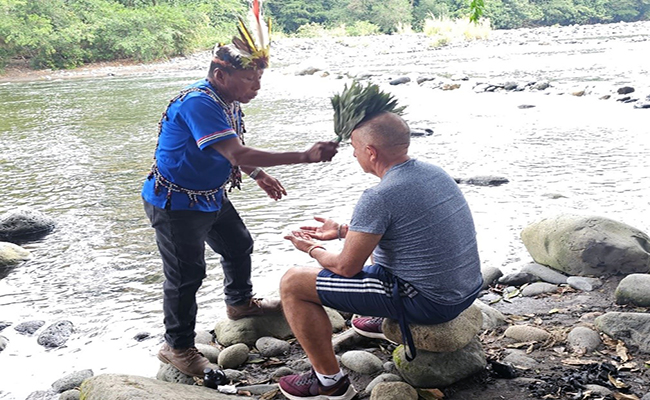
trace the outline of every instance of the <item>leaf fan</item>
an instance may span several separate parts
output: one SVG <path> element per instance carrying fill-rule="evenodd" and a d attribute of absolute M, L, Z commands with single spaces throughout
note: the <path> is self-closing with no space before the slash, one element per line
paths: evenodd
<path fill-rule="evenodd" d="M 349 88 L 346 83 L 342 92 L 333 96 L 331 100 L 334 111 L 334 129 L 337 136 L 335 141 L 340 142 L 349 139 L 352 132 L 359 123 L 366 119 L 383 112 L 392 112 L 401 116 L 405 107 L 397 107 L 397 100 L 391 95 L 380 90 L 378 86 L 370 83 L 364 88 L 356 79 Z"/>

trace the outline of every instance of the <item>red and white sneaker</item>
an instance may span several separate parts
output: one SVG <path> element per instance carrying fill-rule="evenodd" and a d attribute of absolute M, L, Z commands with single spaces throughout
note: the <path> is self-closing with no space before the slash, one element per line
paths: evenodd
<path fill-rule="evenodd" d="M 290 375 L 281 378 L 279 382 L 280 389 L 285 396 L 291 400 L 310 399 L 315 400 L 349 400 L 355 397 L 357 393 L 351 384 L 347 375 L 340 379 L 336 384 L 329 386 L 322 386 L 312 368 L 310 372 L 300 375 Z"/>
<path fill-rule="evenodd" d="M 382 339 L 386 340 L 387 339 L 383 332 L 382 325 L 384 319 L 380 317 L 357 317 L 352 319 L 351 323 L 352 327 L 359 335 L 371 338 Z"/>

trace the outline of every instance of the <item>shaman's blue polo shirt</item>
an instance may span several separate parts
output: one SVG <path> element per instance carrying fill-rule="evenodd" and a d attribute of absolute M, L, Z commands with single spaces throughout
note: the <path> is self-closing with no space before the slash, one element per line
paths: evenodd
<path fill-rule="evenodd" d="M 173 102 L 166 111 L 167 117 L 163 119 L 156 154 L 158 170 L 163 177 L 177 185 L 190 190 L 208 190 L 221 187 L 229 177 L 232 166 L 228 160 L 210 146 L 217 142 L 237 137 L 237 133 L 230 124 L 224 108 L 203 92 L 190 92 L 184 97 Z M 223 188 L 216 195 L 217 202 L 210 201 L 204 196 L 198 196 L 196 203 L 192 204 L 187 194 L 171 191 L 171 204 L 166 208 L 174 210 L 188 210 L 210 212 L 219 210 L 222 202 Z M 151 177 L 145 181 L 142 191 L 142 199 L 161 209 L 166 207 L 168 191 L 165 187 L 159 186 L 157 193 L 154 189 L 155 178 Z M 216 93 L 216 90 L 204 79 L 187 87 L 207 88 Z M 237 123 L 241 124 L 241 113 L 235 116 Z"/>

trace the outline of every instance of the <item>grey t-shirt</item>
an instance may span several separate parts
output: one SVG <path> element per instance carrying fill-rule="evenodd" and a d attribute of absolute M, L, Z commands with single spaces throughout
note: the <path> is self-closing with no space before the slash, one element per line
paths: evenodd
<path fill-rule="evenodd" d="M 373 253 L 374 262 L 413 286 L 425 297 L 439 304 L 456 305 L 478 292 L 482 284 L 475 229 L 469 206 L 455 181 L 442 168 L 410 158 L 404 163 L 393 166 L 376 186 L 365 190 L 355 208 L 350 225 L 352 231 L 383 235 Z"/>

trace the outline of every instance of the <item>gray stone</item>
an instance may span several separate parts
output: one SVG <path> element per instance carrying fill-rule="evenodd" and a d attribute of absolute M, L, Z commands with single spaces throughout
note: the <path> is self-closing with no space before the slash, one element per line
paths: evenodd
<path fill-rule="evenodd" d="M 539 362 L 527 355 L 525 351 L 517 349 L 505 349 L 504 352 L 504 357 L 502 361 L 522 369 L 535 369 L 539 367 Z"/>
<path fill-rule="evenodd" d="M 480 331 L 482 327 L 482 312 L 477 306 L 472 305 L 460 314 L 457 318 L 445 323 L 433 325 L 423 325 L 411 324 L 410 327 L 414 343 L 416 348 L 433 352 L 452 352 L 460 349 L 466 346 Z M 385 336 L 390 340 L 397 343 L 402 343 L 402 337 L 399 325 L 395 320 L 385 319 L 382 326 Z"/>
<path fill-rule="evenodd" d="M 589 292 L 602 286 L 603 282 L 598 278 L 572 276 L 567 278 L 567 284 L 571 287 L 575 289 Z"/>
<path fill-rule="evenodd" d="M 554 284 L 543 282 L 535 282 L 523 288 L 521 294 L 526 297 L 531 297 L 542 294 L 548 293 L 552 293 L 557 291 L 559 287 Z"/>
<path fill-rule="evenodd" d="M 234 321 L 227 319 L 222 320 L 217 323 L 214 329 L 217 342 L 224 346 L 228 346 L 239 343 L 243 343 L 249 346 L 254 346 L 255 342 L 261 337 L 270 336 L 282 339 L 287 339 L 294 336 L 283 314 L 269 315 L 252 318 L 244 318 Z"/>
<path fill-rule="evenodd" d="M 84 369 L 86 370 L 77 371 L 67 375 L 59 379 L 52 384 L 52 388 L 58 393 L 59 393 L 79 387 L 84 380 L 89 378 L 94 375 L 92 369 Z"/>
<path fill-rule="evenodd" d="M 55 225 L 53 220 L 41 212 L 24 208 L 20 208 L 0 215 L 0 241 L 21 242 L 21 241 L 37 239 L 43 237 L 49 233 L 54 229 Z"/>
<path fill-rule="evenodd" d="M 345 349 L 353 348 L 357 344 L 365 338 L 352 329 L 349 329 L 337 334 L 332 337 L 332 344 L 335 354 Z"/>
<path fill-rule="evenodd" d="M 524 284 L 538 281 L 540 279 L 536 276 L 528 273 L 519 272 L 508 274 L 499 278 L 498 283 L 505 285 L 520 286 Z"/>
<path fill-rule="evenodd" d="M 233 345 L 226 348 L 221 351 L 218 357 L 218 363 L 221 367 L 226 368 L 236 368 L 240 366 L 246 362 L 248 358 L 249 352 L 249 348 L 246 344 L 242 343 L 238 343 Z"/>
<path fill-rule="evenodd" d="M 363 374 L 370 375 L 383 370 L 383 363 L 378 357 L 373 354 L 366 351 L 358 350 L 345 352 L 341 357 L 341 363 L 350 370 Z"/>
<path fill-rule="evenodd" d="M 457 183 L 479 186 L 499 186 L 508 183 L 509 181 L 506 177 L 492 176 L 474 176 L 474 177 L 455 179 Z"/>
<path fill-rule="evenodd" d="M 139 342 L 141 342 L 150 338 L 151 338 L 151 334 L 148 332 L 142 331 L 144 332 L 138 332 L 138 333 L 134 335 L 133 339 L 134 339 Z"/>
<path fill-rule="evenodd" d="M 18 264 L 31 258 L 31 253 L 27 250 L 15 244 L 7 242 L 0 242 L 0 268 L 14 266 Z"/>
<path fill-rule="evenodd" d="M 2 336 L 0 336 L 0 352 L 4 350 L 7 346 L 8 344 L 8 340 L 6 337 Z"/>
<path fill-rule="evenodd" d="M 195 383 L 194 378 L 183 373 L 170 364 L 165 364 L 161 363 L 159 369 L 155 378 L 161 381 L 170 383 L 188 385 L 192 385 Z"/>
<path fill-rule="evenodd" d="M 538 91 L 544 90 L 550 87 L 550 85 L 548 82 L 542 81 L 543 82 L 538 82 L 533 85 L 532 88 L 534 90 L 540 90 Z"/>
<path fill-rule="evenodd" d="M 649 392 L 643 396 L 641 400 L 650 400 L 650 392 Z"/>
<path fill-rule="evenodd" d="M 483 350 L 478 340 L 474 338 L 467 346 L 454 352 L 436 353 L 423 350 L 418 351 L 415 359 L 409 362 L 406 359 L 404 345 L 398 346 L 393 353 L 393 359 L 400 375 L 408 383 L 417 388 L 445 387 L 484 370 L 487 364 Z"/>
<path fill-rule="evenodd" d="M 60 394 L 58 400 L 79 400 L 81 395 L 81 392 L 77 389 L 72 389 L 64 392 Z"/>
<path fill-rule="evenodd" d="M 616 304 L 631 304 L 642 307 L 650 307 L 650 274 L 631 274 L 621 280 L 615 292 L 616 300 Z"/>
<path fill-rule="evenodd" d="M 646 273 L 650 270 L 650 237 L 636 228 L 605 218 L 595 216 L 589 217 L 570 215 L 562 215 L 541 220 L 523 229 L 521 237 L 526 248 L 535 261 L 570 275 L 585 276 L 599 276 L 615 274 Z"/>
<path fill-rule="evenodd" d="M 237 389 L 239 391 L 248 392 L 254 395 L 262 395 L 268 392 L 273 391 L 278 389 L 278 384 L 259 384 L 257 385 L 238 386 Z"/>
<path fill-rule="evenodd" d="M 365 389 L 366 393 L 368 393 L 372 392 L 373 388 L 379 384 L 379 383 L 386 382 L 398 382 L 403 381 L 401 377 L 395 374 L 389 373 L 383 373 L 375 378 L 367 385 Z"/>
<path fill-rule="evenodd" d="M 227 379 L 231 382 L 239 382 L 243 381 L 247 379 L 246 374 L 245 372 L 235 369 L 225 369 L 221 371 L 223 371 Z"/>
<path fill-rule="evenodd" d="M 624 87 L 620 87 L 617 91 L 618 94 L 623 95 L 631 93 L 632 93 L 636 90 L 634 88 L 627 86 L 622 86 Z"/>
<path fill-rule="evenodd" d="M 204 400 L 232 400 L 233 396 L 226 394 L 222 394 L 215 390 L 201 386 L 180 385 L 143 377 L 136 376 L 109 374 L 103 374 L 85 380 L 81 387 L 81 397 L 85 400 L 120 400 L 133 399 L 142 400 L 176 400 L 181 399 Z"/>
<path fill-rule="evenodd" d="M 476 299 L 473 304 L 481 310 L 483 322 L 481 328 L 483 330 L 490 330 L 506 324 L 505 317 L 501 312 L 490 306 L 486 304 L 483 301 Z"/>
<path fill-rule="evenodd" d="M 271 337 L 262 337 L 256 341 L 255 346 L 259 352 L 263 357 L 273 357 L 282 355 L 287 354 L 290 350 L 290 344 L 283 340 L 278 339 Z"/>
<path fill-rule="evenodd" d="M 249 318 L 245 318 L 235 321 L 225 319 L 218 322 L 215 326 L 214 330 L 217 342 L 224 346 L 228 346 L 238 343 L 244 343 L 250 347 L 253 347 L 258 339 L 262 337 L 269 336 L 284 340 L 294 336 L 283 314 L 276 314 Z M 325 309 L 332 325 L 333 332 L 337 332 L 341 330 L 345 327 L 345 321 L 338 311 L 325 307 Z"/>
<path fill-rule="evenodd" d="M 568 335 L 567 342 L 570 349 L 575 352 L 582 354 L 589 353 L 597 349 L 602 343 L 600 336 L 597 332 L 587 327 L 578 326 L 572 329 Z"/>
<path fill-rule="evenodd" d="M 616 339 L 622 340 L 628 345 L 633 345 L 638 347 L 641 352 L 650 353 L 650 313 L 614 312 L 609 312 L 599 317 L 594 320 L 597 329 Z"/>
<path fill-rule="evenodd" d="M 38 320 L 36 321 L 29 321 L 21 323 L 15 326 L 13 329 L 22 334 L 29 335 L 30 335 L 34 333 L 39 329 L 45 324 L 45 321 L 42 321 Z"/>
<path fill-rule="evenodd" d="M 199 352 L 203 354 L 211 363 L 217 363 L 218 357 L 221 351 L 216 346 L 199 343 L 195 343 L 195 346 Z"/>
<path fill-rule="evenodd" d="M 609 389 L 605 387 L 599 385 L 591 384 L 586 384 L 585 386 L 585 390 L 591 392 L 593 396 L 594 395 L 601 396 L 605 397 L 614 395 L 613 394 L 613 392 Z"/>
<path fill-rule="evenodd" d="M 196 332 L 194 342 L 195 340 L 195 344 L 201 344 L 210 345 L 214 344 L 214 339 L 212 333 L 207 331 L 198 331 L 200 332 Z"/>
<path fill-rule="evenodd" d="M 559 285 L 567 283 L 567 276 L 546 266 L 534 262 L 532 263 L 527 263 L 522 267 L 521 272 L 528 273 L 536 276 L 543 281 L 546 282 Z"/>
<path fill-rule="evenodd" d="M 498 279 L 503 276 L 503 272 L 499 268 L 487 266 L 481 268 L 481 272 L 483 277 L 483 281 L 482 290 L 486 289 L 493 283 Z"/>
<path fill-rule="evenodd" d="M 58 321 L 48 327 L 38 336 L 37 343 L 48 348 L 54 348 L 63 346 L 73 332 L 73 324 L 69 321 L 64 320 L 62 321 Z"/>
<path fill-rule="evenodd" d="M 12 325 L 12 323 L 7 321 L 0 321 L 0 332 L 1 332 L 6 328 Z"/>
<path fill-rule="evenodd" d="M 519 342 L 530 342 L 534 341 L 539 342 L 543 342 L 550 338 L 550 334 L 546 331 L 540 328 L 524 325 L 514 325 L 507 328 L 504 334 L 507 337 L 515 340 Z"/>
<path fill-rule="evenodd" d="M 55 392 L 55 391 L 51 389 L 47 391 L 36 391 L 31 393 L 25 400 L 58 400 L 59 396 L 59 393 Z"/>
<path fill-rule="evenodd" d="M 410 385 L 404 382 L 383 382 L 376 385 L 370 396 L 370 400 L 393 400 L 397 399 L 402 400 L 418 400 L 418 391 Z"/>
<path fill-rule="evenodd" d="M 389 83 L 391 85 L 399 85 L 407 83 L 408 83 L 412 80 L 407 76 L 403 76 L 390 80 Z"/>
<path fill-rule="evenodd" d="M 305 359 L 301 359 L 290 361 L 288 364 L 289 367 L 296 371 L 300 372 L 304 372 L 310 370 L 312 366 L 308 358 L 303 358 Z"/>
<path fill-rule="evenodd" d="M 277 382 L 282 377 L 295 374 L 295 372 L 293 369 L 286 367 L 280 367 L 272 373 L 271 378 L 273 381 Z"/>

